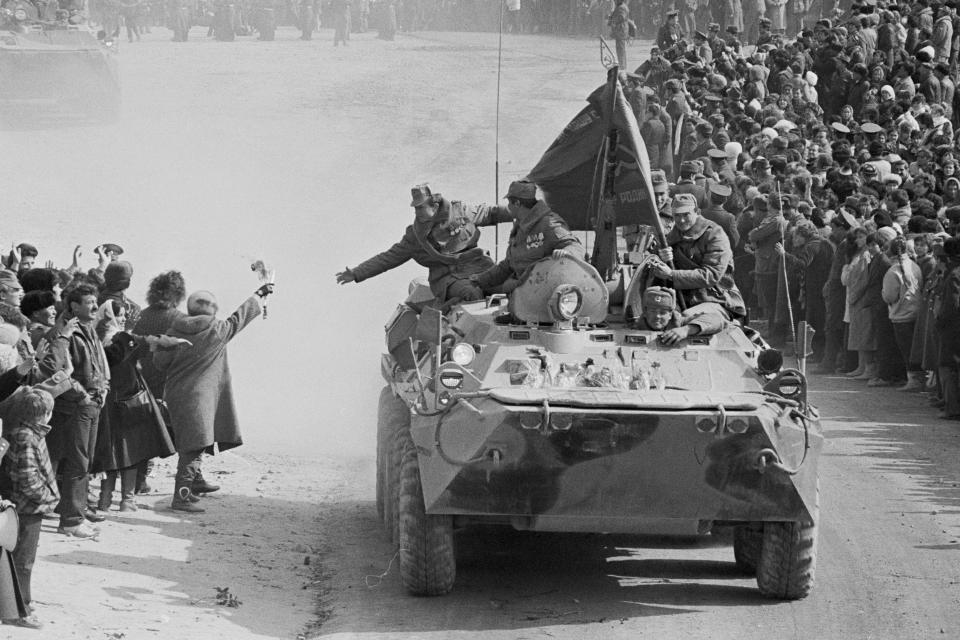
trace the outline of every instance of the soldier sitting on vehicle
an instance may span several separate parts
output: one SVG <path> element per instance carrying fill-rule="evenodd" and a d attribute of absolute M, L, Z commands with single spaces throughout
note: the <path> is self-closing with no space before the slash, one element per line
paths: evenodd
<path fill-rule="evenodd" d="M 352 268 L 348 268 L 336 274 L 337 283 L 360 282 L 401 265 L 412 259 L 429 270 L 428 277 L 431 289 L 439 302 L 449 304 L 458 301 L 483 300 L 483 290 L 469 278 L 493 266 L 493 261 L 477 244 L 480 233 L 477 227 L 506 222 L 513 218 L 505 207 L 481 205 L 469 209 L 459 202 L 449 202 L 438 193 L 434 195 L 427 184 L 412 187 L 412 206 L 415 211 L 415 221 L 406 228 L 403 238 L 387 250 Z"/>
<path fill-rule="evenodd" d="M 653 272 L 657 279 L 671 284 L 681 294 L 686 310 L 693 311 L 699 306 L 721 314 L 727 320 L 743 318 L 746 312 L 742 297 L 733 279 L 733 255 L 727 235 L 718 225 L 702 217 L 695 196 L 681 192 L 673 198 L 672 204 L 675 226 L 666 237 L 668 246 L 658 251 L 659 259 L 653 266 Z M 674 267 L 667 266 L 672 262 Z"/>
<path fill-rule="evenodd" d="M 578 241 L 562 218 L 551 210 L 545 202 L 536 198 L 536 184 L 526 181 L 513 181 L 507 192 L 508 210 L 515 221 L 508 243 L 505 259 L 489 269 L 471 278 L 487 293 L 509 293 L 519 285 L 529 268 L 542 259 L 552 255 L 558 259 L 571 252 L 581 252 Z"/>
<path fill-rule="evenodd" d="M 646 289 L 642 297 L 642 313 L 635 321 L 632 328 L 662 332 L 658 340 L 665 345 L 674 345 L 689 337 L 699 335 L 703 336 L 716 334 L 728 324 L 721 314 L 703 306 L 681 313 L 677 310 L 675 292 L 669 288 L 653 286 Z"/>

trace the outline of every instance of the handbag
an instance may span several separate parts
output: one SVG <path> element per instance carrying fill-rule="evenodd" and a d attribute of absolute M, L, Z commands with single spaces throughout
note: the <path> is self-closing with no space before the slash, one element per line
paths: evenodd
<path fill-rule="evenodd" d="M 118 397 L 113 401 L 132 414 L 136 414 L 148 412 L 152 413 L 153 409 L 153 398 L 147 386 L 142 374 L 139 362 L 137 362 L 134 369 L 138 390 L 131 395 L 124 397 Z"/>

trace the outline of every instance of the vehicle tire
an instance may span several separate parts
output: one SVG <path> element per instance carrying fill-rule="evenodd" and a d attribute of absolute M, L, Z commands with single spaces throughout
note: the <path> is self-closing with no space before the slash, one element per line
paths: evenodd
<path fill-rule="evenodd" d="M 733 548 L 736 565 L 743 573 L 750 575 L 756 575 L 763 543 L 763 523 L 750 523 L 735 526 L 733 532 Z"/>
<path fill-rule="evenodd" d="M 757 581 L 760 592 L 765 596 L 772 598 L 794 600 L 806 597 L 812 588 L 815 576 L 819 513 L 819 484 L 816 489 L 812 521 L 792 522 L 766 522 L 763 526 L 763 538 L 762 549 L 757 567 Z"/>
<path fill-rule="evenodd" d="M 393 434 L 387 439 L 385 449 L 386 460 L 384 476 L 384 529 L 388 540 L 396 548 L 399 543 L 399 501 L 400 473 L 403 443 L 401 433 L 406 433 L 406 427 Z"/>
<path fill-rule="evenodd" d="M 422 491 L 417 451 L 407 430 L 397 439 L 403 444 L 399 495 L 400 573 L 402 585 L 413 595 L 434 596 L 448 593 L 454 586 L 456 568 L 453 534 L 452 517 L 447 515 L 426 515 Z"/>
<path fill-rule="evenodd" d="M 812 521 L 796 522 L 765 522 L 763 529 L 763 547 L 757 567 L 757 581 L 760 592 L 765 596 L 772 598 L 794 600 L 806 597 L 812 588 L 814 581 L 815 573 L 819 512 L 819 486 L 817 486 Z"/>
<path fill-rule="evenodd" d="M 409 425 L 409 410 L 403 402 L 394 395 L 391 387 L 387 386 L 381 392 L 378 405 L 377 439 L 376 462 L 376 504 L 378 517 L 383 520 L 385 516 L 386 479 L 388 460 L 395 434 L 401 428 Z"/>

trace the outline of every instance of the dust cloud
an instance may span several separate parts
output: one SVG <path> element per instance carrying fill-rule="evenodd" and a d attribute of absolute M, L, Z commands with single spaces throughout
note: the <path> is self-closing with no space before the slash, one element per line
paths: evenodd
<path fill-rule="evenodd" d="M 277 293 L 269 300 L 269 319 L 253 324 L 229 349 L 242 426 L 248 448 L 313 455 L 372 452 L 384 323 L 406 292 L 407 283 L 425 271 L 412 263 L 363 284 L 338 287 L 333 274 L 390 246 L 410 221 L 409 186 L 426 180 L 450 197 L 475 203 L 494 200 L 497 34 L 424 34 L 390 43 L 355 33 L 350 48 L 332 48 L 332 31 L 323 31 L 311 42 L 298 41 L 296 30 L 281 30 L 273 43 L 243 37 L 232 43 L 215 42 L 196 26 L 188 43 L 170 43 L 168 30 L 157 28 L 140 43 L 122 43 L 118 56 L 123 96 L 122 117 L 115 125 L 96 125 L 31 108 L 0 130 L 0 170 L 5 198 L 0 247 L 27 240 L 40 248 L 40 258 L 66 267 L 75 243 L 85 247 L 85 266 L 93 266 L 92 248 L 102 242 L 119 242 L 136 269 L 130 295 L 142 302 L 149 278 L 165 269 L 181 269 L 190 289 L 209 288 L 221 299 L 221 316 L 229 313 L 259 285 L 249 266 L 251 257 L 265 258 L 277 268 Z M 540 37 L 505 38 L 500 151 L 500 190 L 528 169 L 603 76 L 593 42 L 570 40 L 567 56 L 545 61 L 536 49 Z M 493 250 L 493 232 L 486 232 L 481 245 Z"/>

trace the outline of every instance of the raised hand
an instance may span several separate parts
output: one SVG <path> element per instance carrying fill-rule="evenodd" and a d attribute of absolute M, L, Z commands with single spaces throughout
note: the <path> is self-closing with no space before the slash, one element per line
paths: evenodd
<path fill-rule="evenodd" d="M 69 319 L 66 319 L 64 315 L 60 315 L 56 321 L 55 326 L 58 336 L 69 339 L 79 328 L 79 319 L 75 317 Z"/>
<path fill-rule="evenodd" d="M 355 275 L 352 270 L 345 266 L 345 270 L 336 274 L 336 277 L 338 284 L 344 284 L 357 281 Z"/>

